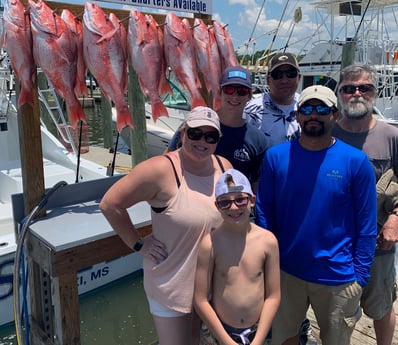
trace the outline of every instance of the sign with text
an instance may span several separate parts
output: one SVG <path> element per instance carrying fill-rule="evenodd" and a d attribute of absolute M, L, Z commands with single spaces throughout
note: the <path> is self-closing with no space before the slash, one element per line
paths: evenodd
<path fill-rule="evenodd" d="M 102 2 L 106 2 L 118 4 L 139 6 L 146 7 L 154 8 L 172 11 L 182 12 L 199 13 L 208 15 L 212 15 L 212 0 L 101 0 Z"/>

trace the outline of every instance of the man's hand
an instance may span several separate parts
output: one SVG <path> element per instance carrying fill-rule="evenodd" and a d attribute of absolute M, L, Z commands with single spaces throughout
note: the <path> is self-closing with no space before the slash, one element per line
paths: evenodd
<path fill-rule="evenodd" d="M 394 214 L 391 214 L 383 226 L 377 238 L 377 243 L 376 247 L 379 249 L 386 250 L 390 250 L 393 248 L 394 244 L 398 242 L 398 216 Z"/>

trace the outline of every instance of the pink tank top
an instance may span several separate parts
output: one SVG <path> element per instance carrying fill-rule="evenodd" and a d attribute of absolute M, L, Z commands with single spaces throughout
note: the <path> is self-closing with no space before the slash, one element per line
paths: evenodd
<path fill-rule="evenodd" d="M 160 213 L 152 212 L 152 227 L 153 235 L 165 244 L 169 254 L 166 260 L 157 265 L 151 261 L 144 259 L 144 287 L 148 297 L 173 310 L 184 313 L 191 313 L 198 248 L 202 236 L 221 223 L 222 219 L 214 204 L 214 189 L 215 183 L 222 172 L 220 167 L 216 164 L 216 173 L 212 176 L 197 176 L 184 171 L 181 178 L 181 184 L 176 194 L 169 202 L 166 210 Z"/>

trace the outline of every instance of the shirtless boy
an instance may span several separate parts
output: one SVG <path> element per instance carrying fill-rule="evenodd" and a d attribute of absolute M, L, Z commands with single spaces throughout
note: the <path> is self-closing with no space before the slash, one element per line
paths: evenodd
<path fill-rule="evenodd" d="M 200 245 L 195 283 L 194 302 L 195 307 L 203 322 L 200 345 L 232 344 L 230 345 L 242 344 L 263 345 L 280 302 L 279 250 L 276 238 L 272 233 L 250 222 L 249 218 L 251 209 L 254 205 L 255 199 L 248 179 L 237 170 L 229 169 L 220 176 L 215 187 L 216 206 L 223 217 L 223 224 L 203 238 Z"/>

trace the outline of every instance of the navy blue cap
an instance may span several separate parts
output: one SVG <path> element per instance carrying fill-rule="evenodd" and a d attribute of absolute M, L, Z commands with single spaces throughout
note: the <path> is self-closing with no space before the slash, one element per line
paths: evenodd
<path fill-rule="evenodd" d="M 251 77 L 251 72 L 245 68 L 244 68 L 240 66 L 234 66 L 230 67 L 227 67 L 222 74 L 220 80 L 220 85 L 221 87 L 229 85 L 241 85 L 246 87 L 250 89 L 252 88 Z"/>

